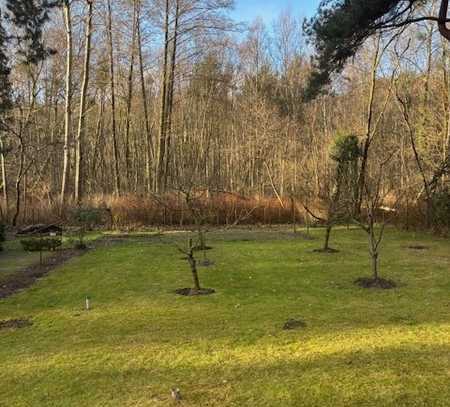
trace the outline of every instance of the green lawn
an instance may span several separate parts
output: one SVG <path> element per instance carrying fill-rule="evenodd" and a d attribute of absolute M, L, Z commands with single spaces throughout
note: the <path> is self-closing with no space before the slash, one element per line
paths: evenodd
<path fill-rule="evenodd" d="M 4 248 L 3 252 L 0 252 L 0 284 L 13 274 L 35 264 L 39 264 L 40 258 L 40 252 L 25 252 L 20 243 L 20 239 L 9 240 L 3 244 Z M 84 240 L 89 244 L 99 238 L 99 233 L 89 233 Z M 63 247 L 68 248 L 73 246 L 72 240 L 76 237 L 63 237 Z M 43 252 L 43 260 L 54 254 L 49 252 Z"/>
<path fill-rule="evenodd" d="M 0 331 L 0 406 L 169 406 L 174 404 L 170 397 L 170 387 L 179 387 L 184 398 L 180 406 L 409 406 L 450 406 L 450 241 L 388 230 L 381 259 L 383 277 L 398 281 L 399 287 L 392 290 L 369 290 L 356 287 L 352 282 L 358 277 L 370 275 L 365 235 L 359 231 L 341 229 L 334 234 L 334 246 L 342 251 L 332 255 L 313 253 L 312 249 L 320 246 L 322 241 L 294 238 L 286 232 L 212 232 L 209 242 L 215 249 L 207 254 L 215 263 L 215 267 L 199 269 L 202 284 L 217 289 L 216 295 L 199 298 L 174 296 L 173 289 L 191 286 L 188 266 L 168 240 L 186 238 L 175 235 L 165 238 L 166 244 L 156 238 L 101 247 L 69 262 L 27 290 L 0 302 L 0 319 L 31 318 L 35 325 L 24 329 Z M 300 318 L 306 322 L 306 328 L 284 332 L 281 327 L 288 318 Z M 83 311 L 85 295 L 91 296 L 93 309 L 89 312 Z M 410 244 L 430 246 L 428 251 L 416 251 L 406 248 Z M 321 236 L 321 230 L 313 230 L 315 236 Z"/>
<path fill-rule="evenodd" d="M 13 241 L 9 241 L 4 244 L 4 251 L 0 253 L 0 284 L 7 279 L 6 278 L 20 270 L 39 262 L 40 254 L 37 252 L 24 252 L 18 240 Z M 43 256 L 44 258 L 49 254 L 44 254 Z M 1 302 L 0 305 L 1 308 Z"/>

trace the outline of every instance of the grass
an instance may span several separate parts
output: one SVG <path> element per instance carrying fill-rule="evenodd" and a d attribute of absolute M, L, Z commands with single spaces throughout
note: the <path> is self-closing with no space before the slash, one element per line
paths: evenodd
<path fill-rule="evenodd" d="M 13 240 L 9 240 L 3 244 L 5 249 L 0 254 L 0 284 L 5 281 L 12 275 L 17 272 L 35 264 L 39 264 L 40 260 L 40 252 L 25 252 L 20 243 L 20 239 Z M 73 246 L 72 240 L 76 240 L 76 236 L 64 237 L 63 239 L 63 247 L 66 248 Z M 85 239 L 86 243 L 89 244 L 101 236 L 97 233 L 89 233 Z M 43 259 L 46 259 L 53 254 L 49 252 L 43 252 Z"/>
<path fill-rule="evenodd" d="M 353 280 L 370 273 L 365 236 L 360 231 L 343 229 L 335 232 L 333 245 L 342 252 L 332 255 L 313 253 L 322 241 L 296 238 L 286 232 L 212 232 L 208 242 L 215 248 L 207 254 L 215 263 L 215 267 L 199 269 L 202 284 L 217 290 L 214 296 L 191 298 L 174 296 L 173 289 L 191 286 L 189 268 L 168 240 L 185 241 L 184 235 L 176 234 L 164 239 L 140 240 L 99 248 L 69 262 L 26 291 L 0 302 L 0 319 L 31 317 L 35 325 L 25 329 L 0 331 L 0 406 L 171 406 L 170 387 L 179 387 L 184 399 L 181 406 L 448 406 L 450 392 L 450 241 L 388 230 L 381 259 L 383 277 L 397 281 L 401 286 L 392 290 L 367 290 L 354 286 Z M 308 326 L 296 331 L 282 331 L 282 325 L 290 318 L 301 318 Z M 93 309 L 89 312 L 83 311 L 84 297 L 91 296 Z M 406 246 L 419 244 L 429 246 L 427 251 L 410 250 Z M 312 232 L 320 237 L 320 229 Z"/>
<path fill-rule="evenodd" d="M 0 253 L 0 284 L 8 277 L 12 274 L 36 263 L 39 263 L 39 258 L 40 256 L 38 252 L 24 252 L 18 240 L 5 242 L 4 245 L 4 251 Z M 48 254 L 44 254 L 44 258 Z"/>

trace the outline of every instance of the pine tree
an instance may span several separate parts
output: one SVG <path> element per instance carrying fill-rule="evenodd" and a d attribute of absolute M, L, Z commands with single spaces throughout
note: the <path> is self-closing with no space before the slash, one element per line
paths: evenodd
<path fill-rule="evenodd" d="M 326 85 L 330 83 L 332 75 L 341 72 L 347 60 L 353 57 L 367 39 L 378 32 L 398 29 L 405 26 L 422 21 L 434 21 L 438 23 L 440 32 L 443 37 L 450 40 L 450 31 L 446 26 L 449 0 L 441 0 L 441 4 L 439 16 L 422 16 L 416 17 L 415 10 L 430 0 L 370 0 L 324 0 L 319 7 L 318 14 L 304 24 L 304 29 L 310 40 L 314 43 L 316 51 L 315 69 L 311 75 L 306 93 L 306 98 L 311 99 L 317 96 Z"/>
<path fill-rule="evenodd" d="M 7 49 L 8 41 L 7 34 L 4 27 L 3 22 L 3 17 L 0 12 L 0 131 L 4 129 L 5 125 L 5 114 L 11 107 L 11 86 L 9 78 L 10 73 L 9 60 L 7 54 Z"/>
<path fill-rule="evenodd" d="M 11 23 L 18 29 L 18 34 L 10 38 L 16 41 L 18 55 L 22 56 L 24 64 L 36 64 L 43 60 L 54 52 L 45 46 L 42 39 L 43 29 L 44 25 L 49 21 L 49 14 L 51 9 L 59 5 L 61 1 L 55 0 L 6 0 L 6 14 Z"/>

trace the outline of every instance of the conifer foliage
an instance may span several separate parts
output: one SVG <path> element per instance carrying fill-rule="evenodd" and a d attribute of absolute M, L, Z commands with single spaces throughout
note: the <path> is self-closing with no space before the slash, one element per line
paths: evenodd
<path fill-rule="evenodd" d="M 407 25 L 422 21 L 435 21 L 439 24 L 440 32 L 444 37 L 449 38 L 450 33 L 446 27 L 448 4 L 448 0 L 442 0 L 439 16 L 426 16 L 418 15 L 417 12 L 428 0 L 323 0 L 316 15 L 304 23 L 304 30 L 309 38 L 314 44 L 316 51 L 315 69 L 310 78 L 309 85 L 306 91 L 306 98 L 311 99 L 317 96 L 327 84 L 331 81 L 333 74 L 341 72 L 346 62 L 353 57 L 367 39 L 376 33 L 382 31 L 398 29 Z"/>

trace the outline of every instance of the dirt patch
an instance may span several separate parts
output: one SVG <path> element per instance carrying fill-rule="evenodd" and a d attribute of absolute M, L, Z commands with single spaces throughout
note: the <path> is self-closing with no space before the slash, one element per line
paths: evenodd
<path fill-rule="evenodd" d="M 327 249 L 322 248 L 320 249 L 316 249 L 312 251 L 315 253 L 319 253 L 332 254 L 339 253 L 339 250 L 331 248 L 327 248 Z"/>
<path fill-rule="evenodd" d="M 407 246 L 408 249 L 421 251 L 428 250 L 429 250 L 429 247 L 421 245 L 410 245 L 412 246 Z"/>
<path fill-rule="evenodd" d="M 292 319 L 288 319 L 283 326 L 283 330 L 294 330 L 304 328 L 306 327 L 306 323 L 304 321 L 300 320 Z"/>
<path fill-rule="evenodd" d="M 0 299 L 6 298 L 14 294 L 19 291 L 29 287 L 34 284 L 35 281 L 43 277 L 72 258 L 83 254 L 87 252 L 86 250 L 81 251 L 77 250 L 61 250 L 56 252 L 53 256 L 47 258 L 42 266 L 38 264 L 33 265 L 9 275 L 5 280 L 0 283 Z"/>
<path fill-rule="evenodd" d="M 27 327 L 33 325 L 32 321 L 25 319 L 11 319 L 13 320 L 8 320 L 0 321 L 0 332 L 1 330 L 14 329 L 19 329 Z"/>
<path fill-rule="evenodd" d="M 371 288 L 388 289 L 392 289 L 397 287 L 397 283 L 393 282 L 395 281 L 380 278 L 376 279 L 372 278 L 364 277 L 362 278 L 358 278 L 354 283 L 359 286 L 363 288 Z"/>
<path fill-rule="evenodd" d="M 177 289 L 175 292 L 176 294 L 184 296 L 201 296 L 210 295 L 215 293 L 215 291 L 216 290 L 207 288 L 203 289 L 197 290 L 190 288 L 184 288 L 180 289 Z"/>

